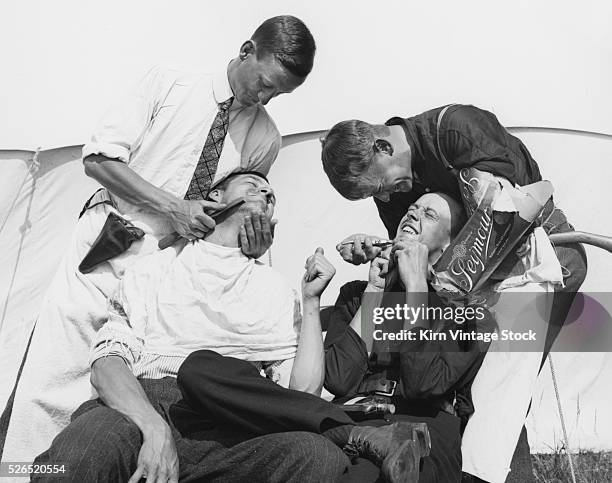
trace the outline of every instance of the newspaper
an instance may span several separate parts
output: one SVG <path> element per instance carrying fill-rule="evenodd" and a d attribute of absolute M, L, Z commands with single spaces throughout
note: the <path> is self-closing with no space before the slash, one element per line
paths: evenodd
<path fill-rule="evenodd" d="M 460 299 L 471 293 L 477 292 L 527 231 L 541 212 L 553 193 L 552 183 L 543 180 L 523 187 L 515 187 L 506 179 L 472 168 L 465 168 L 460 171 L 459 176 L 460 191 L 469 220 L 433 267 L 432 285 L 440 294 L 445 295 L 450 299 Z"/>

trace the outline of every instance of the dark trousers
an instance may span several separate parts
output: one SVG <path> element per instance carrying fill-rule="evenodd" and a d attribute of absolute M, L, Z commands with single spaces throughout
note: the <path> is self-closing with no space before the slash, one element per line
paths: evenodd
<path fill-rule="evenodd" d="M 195 423 L 191 428 L 178 429 L 174 421 L 184 419 L 185 415 L 180 403 L 181 395 L 174 378 L 169 377 L 159 380 L 139 380 L 153 406 L 170 425 L 179 457 L 180 481 L 185 482 L 205 481 L 248 482 L 306 482 L 336 481 L 345 470 L 349 463 L 348 459 L 338 447 L 324 437 L 309 432 L 289 432 L 258 437 L 229 447 L 210 439 L 211 435 L 206 429 L 206 424 Z M 92 400 L 81 405 L 73 415 L 71 424 L 55 438 L 50 448 L 36 459 L 37 464 L 51 464 L 60 462 L 66 465 L 65 477 L 57 481 L 92 482 L 126 482 L 136 469 L 138 456 L 142 442 L 142 436 L 137 426 L 119 413 L 103 404 L 100 400 Z M 33 481 L 50 481 L 54 478 L 34 478 Z"/>
<path fill-rule="evenodd" d="M 273 382 L 260 376 L 256 368 L 248 362 L 229 357 L 224 357 L 212 351 L 198 351 L 191 354 L 180 368 L 177 380 L 186 404 L 185 415 L 191 410 L 214 423 L 225 428 L 232 427 L 235 433 L 243 432 L 243 438 L 286 431 L 304 430 L 322 434 L 341 447 L 347 443 L 350 431 L 355 424 L 378 426 L 397 421 L 427 422 L 432 441 L 431 455 L 423 459 L 420 474 L 420 482 L 448 482 L 459 481 L 461 466 L 460 443 L 460 419 L 433 408 L 425 407 L 384 419 L 355 423 L 336 405 L 309 394 L 284 388 Z M 341 481 L 352 482 L 375 482 L 380 477 L 379 469 L 368 461 L 359 459 L 348 468 Z M 182 424 L 189 425 L 189 417 Z"/>

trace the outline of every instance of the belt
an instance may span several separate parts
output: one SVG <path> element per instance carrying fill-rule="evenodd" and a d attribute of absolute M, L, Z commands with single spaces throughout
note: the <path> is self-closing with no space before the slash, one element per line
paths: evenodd
<path fill-rule="evenodd" d="M 394 396 L 397 385 L 397 381 L 384 378 L 377 379 L 368 379 L 363 381 L 360 385 L 357 392 L 359 394 L 374 394 L 382 396 Z"/>
<path fill-rule="evenodd" d="M 87 210 L 92 208 L 101 204 L 107 204 L 117 209 L 116 205 L 111 198 L 109 192 L 104 188 L 100 188 L 86 201 L 79 215 L 79 220 Z"/>

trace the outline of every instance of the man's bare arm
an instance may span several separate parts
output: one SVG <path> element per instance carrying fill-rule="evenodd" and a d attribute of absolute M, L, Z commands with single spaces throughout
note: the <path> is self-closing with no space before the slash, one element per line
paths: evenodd
<path fill-rule="evenodd" d="M 100 155 L 91 155 L 84 158 L 85 173 L 96 180 L 114 194 L 126 201 L 134 205 L 159 214 L 167 218 L 176 232 L 180 235 L 187 238 L 200 238 L 215 226 L 214 220 L 206 214 L 204 210 L 218 209 L 224 206 L 216 202 L 200 200 L 182 200 L 148 182 L 123 162 Z"/>
<path fill-rule="evenodd" d="M 323 341 L 320 317 L 320 298 L 314 298 L 304 299 L 302 322 L 299 343 L 290 378 L 289 388 L 317 395 L 320 395 L 324 380 L 325 374 Z"/>
<path fill-rule="evenodd" d="M 118 411 L 138 426 L 143 436 L 143 442 L 138 459 L 138 468 L 128 483 L 138 482 L 144 476 L 150 481 L 162 480 L 173 482 L 178 482 L 178 459 L 174 442 L 170 428 L 163 418 L 153 408 L 140 384 L 121 357 L 111 355 L 97 360 L 92 364 L 91 381 L 101 399 L 107 406 Z"/>
<path fill-rule="evenodd" d="M 312 256 L 308 258 L 305 265 L 306 271 L 302 281 L 303 311 L 302 324 L 299 343 L 291 375 L 289 388 L 320 395 L 323 386 L 325 374 L 325 365 L 323 341 L 320 318 L 320 297 L 323 292 L 335 274 L 335 267 L 325 258 L 323 249 L 319 247 Z"/>

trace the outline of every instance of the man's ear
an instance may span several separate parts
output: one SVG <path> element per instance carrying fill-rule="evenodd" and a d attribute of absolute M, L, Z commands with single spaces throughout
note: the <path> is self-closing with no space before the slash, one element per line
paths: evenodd
<path fill-rule="evenodd" d="M 387 141 L 383 139 L 376 139 L 374 143 L 374 149 L 376 152 L 380 152 L 385 154 L 389 156 L 393 156 L 393 148 L 391 144 Z"/>
<path fill-rule="evenodd" d="M 209 192 L 208 197 L 211 200 L 220 203 L 222 202 L 223 198 L 224 191 L 221 189 L 217 188 Z"/>
<path fill-rule="evenodd" d="M 257 53 L 256 52 L 256 46 L 254 41 L 252 40 L 247 40 L 242 44 L 239 55 L 240 60 L 245 60 L 249 55 Z"/>

